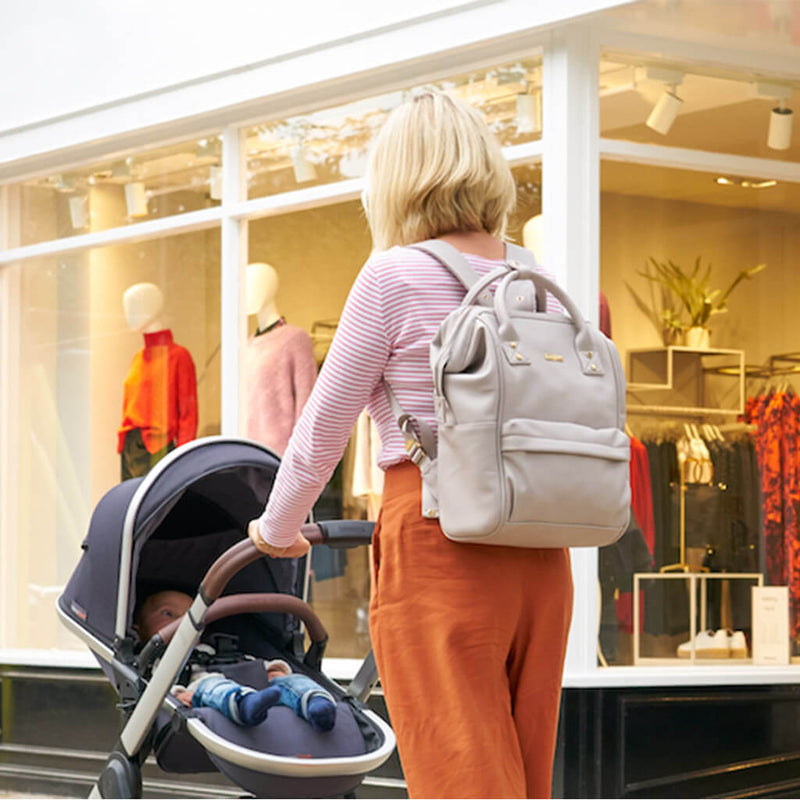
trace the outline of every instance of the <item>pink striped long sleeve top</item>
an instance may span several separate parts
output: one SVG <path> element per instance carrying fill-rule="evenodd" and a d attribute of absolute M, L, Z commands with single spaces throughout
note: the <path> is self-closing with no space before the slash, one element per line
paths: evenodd
<path fill-rule="evenodd" d="M 404 442 L 381 381 L 385 377 L 404 410 L 427 423 L 436 432 L 432 375 L 429 362 L 429 346 L 443 318 L 462 301 L 466 291 L 451 273 L 430 255 L 417 250 L 396 247 L 373 255 L 361 270 L 350 291 L 333 340 L 314 388 L 294 429 L 260 523 L 261 536 L 274 547 L 290 546 L 341 458 L 354 425 L 365 406 L 377 426 L 382 444 L 377 463 L 383 469 L 407 459 Z M 500 267 L 503 262 L 464 253 L 475 272 L 482 276 Z M 563 312 L 560 302 L 548 295 L 548 311 Z"/>

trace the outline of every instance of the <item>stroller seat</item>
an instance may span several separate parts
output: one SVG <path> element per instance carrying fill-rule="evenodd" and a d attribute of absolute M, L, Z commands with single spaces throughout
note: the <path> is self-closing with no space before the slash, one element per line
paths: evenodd
<path fill-rule="evenodd" d="M 364 739 L 369 727 L 351 703 L 344 699 L 338 698 L 336 722 L 332 730 L 324 733 L 315 731 L 307 721 L 299 717 L 292 709 L 282 706 L 271 707 L 266 720 L 257 726 L 240 726 L 227 719 L 222 713 L 210 708 L 187 708 L 178 701 L 171 699 L 167 701 L 172 708 L 160 712 L 154 725 L 154 754 L 160 767 L 170 773 L 196 773 L 220 771 L 236 783 L 256 795 L 282 797 L 290 787 L 279 776 L 271 775 L 267 781 L 263 773 L 251 770 L 216 755 L 205 747 L 190 733 L 186 721 L 194 719 L 208 730 L 203 738 L 218 737 L 233 745 L 256 753 L 298 759 L 330 759 L 364 755 L 367 751 Z M 260 690 L 267 685 L 266 673 L 260 661 L 248 660 L 213 668 L 240 683 Z M 340 794 L 352 787 L 353 780 L 340 780 L 334 788 L 329 777 L 324 780 L 324 791 Z M 304 782 L 305 789 L 312 788 Z"/>

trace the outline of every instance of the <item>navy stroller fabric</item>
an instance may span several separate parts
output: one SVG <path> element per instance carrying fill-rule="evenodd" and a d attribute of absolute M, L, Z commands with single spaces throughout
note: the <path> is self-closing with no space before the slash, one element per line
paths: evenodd
<path fill-rule="evenodd" d="M 259 515 L 272 486 L 280 459 L 257 443 L 220 437 L 194 441 L 169 455 L 147 476 L 126 481 L 110 490 L 95 507 L 78 565 L 58 601 L 60 611 L 84 633 L 107 676 L 122 695 L 139 643 L 132 626 L 136 604 L 152 592 L 171 588 L 194 596 L 209 568 L 221 554 L 246 537 L 247 522 Z M 174 714 L 160 710 L 148 738 L 163 769 L 173 772 L 221 771 L 247 791 L 261 797 L 323 797 L 350 793 L 364 779 L 362 773 L 304 776 L 278 775 L 239 766 L 210 751 L 214 750 L 231 758 L 231 744 L 254 752 L 297 759 L 357 758 L 377 751 L 386 744 L 386 735 L 369 720 L 362 707 L 331 680 L 299 663 L 296 647 L 302 640 L 299 621 L 282 613 L 246 613 L 217 620 L 206 627 L 202 638 L 216 648 L 215 662 L 210 666 L 247 685 L 262 688 L 268 680 L 261 659 L 281 657 L 325 686 L 337 700 L 337 718 L 333 732 L 319 733 L 287 707 L 272 707 L 265 723 L 251 727 L 237 726 L 215 710 L 178 708 Z M 304 561 L 262 558 L 244 567 L 229 582 L 222 594 L 281 593 L 303 598 Z M 186 716 L 200 718 L 205 728 L 222 740 L 206 751 L 186 727 Z M 126 638 L 121 642 L 116 635 L 118 608 Z M 129 558 L 129 575 L 119 574 Z"/>
<path fill-rule="evenodd" d="M 223 440 L 175 454 L 176 458 L 152 482 L 138 506 L 134 520 L 130 591 L 127 600 L 127 628 L 129 635 L 138 593 L 171 587 L 194 595 L 206 568 L 230 545 L 243 538 L 247 522 L 263 510 L 264 498 L 269 495 L 279 463 L 278 457 L 258 445 L 242 441 Z M 123 482 L 109 491 L 96 506 L 82 548 L 85 552 L 58 601 L 62 610 L 109 648 L 114 642 L 124 523 L 129 508 L 145 477 Z M 262 559 L 241 571 L 224 593 L 261 592 L 300 593 L 297 563 L 287 560 Z M 281 615 L 249 615 L 255 632 L 251 636 L 242 628 L 242 648 L 259 656 L 258 644 L 266 634 L 276 644 L 288 644 L 297 625 Z"/>

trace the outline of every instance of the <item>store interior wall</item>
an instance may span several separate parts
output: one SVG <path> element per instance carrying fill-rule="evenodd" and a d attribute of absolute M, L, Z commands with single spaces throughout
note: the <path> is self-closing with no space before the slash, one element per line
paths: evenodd
<path fill-rule="evenodd" d="M 649 299 L 649 282 L 638 273 L 644 270 L 650 257 L 660 260 L 670 259 L 685 267 L 691 267 L 699 255 L 703 264 L 712 263 L 712 287 L 726 288 L 741 269 L 766 262 L 767 269 L 737 287 L 730 297 L 728 312 L 711 317 L 711 347 L 745 349 L 747 364 L 763 364 L 771 355 L 800 350 L 800 326 L 797 322 L 797 311 L 800 306 L 800 288 L 793 255 L 800 251 L 800 216 L 794 214 L 660 199 L 656 197 L 632 196 L 603 192 L 601 207 L 601 287 L 607 297 L 611 310 L 614 340 L 623 355 L 630 349 L 662 345 L 661 335 L 636 305 L 626 283 L 643 299 Z"/>
<path fill-rule="evenodd" d="M 360 201 L 353 201 L 256 220 L 249 225 L 249 262 L 268 262 L 279 275 L 278 308 L 287 321 L 311 333 L 315 321 L 339 318 L 351 285 L 370 253 L 371 243 L 368 227 Z M 255 316 L 249 319 L 250 334 L 255 330 Z"/>

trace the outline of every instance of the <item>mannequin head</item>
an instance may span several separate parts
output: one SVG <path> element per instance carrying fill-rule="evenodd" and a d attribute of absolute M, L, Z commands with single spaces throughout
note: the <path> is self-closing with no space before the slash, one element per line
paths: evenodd
<path fill-rule="evenodd" d="M 265 263 L 257 262 L 246 265 L 246 299 L 247 315 L 258 315 L 258 327 L 262 330 L 267 328 L 279 319 L 280 315 L 277 309 L 276 299 L 279 283 L 277 272 L 273 267 Z"/>
<path fill-rule="evenodd" d="M 545 258 L 544 241 L 543 214 L 538 214 L 528 220 L 523 227 L 523 244 L 525 248 L 533 252 L 539 262 L 543 262 Z"/>
<path fill-rule="evenodd" d="M 131 286 L 123 294 L 123 306 L 128 325 L 133 330 L 145 333 L 151 333 L 163 329 L 163 322 L 161 316 L 164 301 L 162 291 L 153 283 L 139 283 Z"/>

